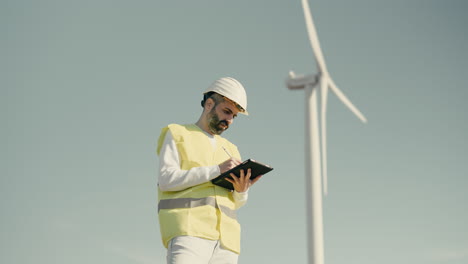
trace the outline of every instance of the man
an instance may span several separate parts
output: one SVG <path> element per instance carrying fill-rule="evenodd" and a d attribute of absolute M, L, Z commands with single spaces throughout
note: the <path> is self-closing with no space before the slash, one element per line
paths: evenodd
<path fill-rule="evenodd" d="M 185 125 L 172 124 L 162 129 L 157 150 L 160 157 L 160 167 L 158 183 L 158 211 L 160 227 L 163 244 L 167 249 L 167 264 L 216 264 L 220 263 L 233 264 L 237 263 L 240 247 L 240 226 L 236 219 L 236 210 L 246 203 L 249 187 L 261 178 L 250 179 L 250 170 L 242 171 L 239 177 L 232 175 L 234 179 L 230 180 L 234 187 L 234 192 L 212 184 L 211 180 L 241 163 L 239 151 L 236 146 L 219 135 L 229 128 L 238 113 L 248 115 L 247 108 L 247 99 L 245 90 L 241 83 L 231 77 L 225 77 L 215 81 L 205 92 L 201 103 L 203 111 L 199 119 L 195 124 Z"/>

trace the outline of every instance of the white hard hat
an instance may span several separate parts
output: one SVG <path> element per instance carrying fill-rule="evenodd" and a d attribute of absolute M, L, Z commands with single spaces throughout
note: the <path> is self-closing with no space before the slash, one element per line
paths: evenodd
<path fill-rule="evenodd" d="M 215 81 L 205 90 L 204 94 L 211 92 L 215 92 L 229 99 L 237 104 L 241 107 L 240 112 L 248 116 L 247 107 L 247 97 L 246 92 L 243 86 L 240 82 L 233 78 L 229 77 L 224 77 Z"/>

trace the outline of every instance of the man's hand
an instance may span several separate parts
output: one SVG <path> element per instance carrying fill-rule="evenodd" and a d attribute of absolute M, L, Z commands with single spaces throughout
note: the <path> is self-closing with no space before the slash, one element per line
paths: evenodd
<path fill-rule="evenodd" d="M 234 158 L 231 158 L 218 165 L 220 169 L 221 174 L 235 167 L 240 164 L 241 164 L 241 161 Z"/>
<path fill-rule="evenodd" d="M 248 189 L 262 177 L 261 175 L 252 180 L 250 180 L 251 174 L 251 170 L 250 167 L 247 171 L 247 174 L 244 174 L 244 170 L 240 170 L 240 177 L 236 177 L 233 173 L 230 174 L 233 179 L 229 179 L 228 177 L 224 178 L 231 183 L 232 183 L 235 190 L 236 191 L 240 193 L 246 192 Z"/>

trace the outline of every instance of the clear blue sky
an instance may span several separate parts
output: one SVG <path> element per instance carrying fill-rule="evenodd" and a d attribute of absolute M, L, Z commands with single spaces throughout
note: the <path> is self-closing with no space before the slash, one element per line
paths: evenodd
<path fill-rule="evenodd" d="M 26 0 L 4 1 L 0 2 L 0 70 L 1 140 L 0 195 L 1 215 L 0 262 L 26 264 L 73 263 L 164 264 L 165 250 L 160 241 L 157 217 L 157 158 L 155 148 L 160 129 L 169 123 L 193 123 L 199 118 L 201 93 L 215 78 L 233 76 L 243 83 L 249 95 L 249 117 L 240 116 L 225 136 L 239 146 L 244 158 L 255 158 L 276 168 L 252 188 L 248 204 L 238 212 L 243 228 L 241 263 L 306 263 L 304 163 L 304 92 L 287 90 L 284 84 L 288 72 L 315 73 L 315 62 L 307 37 L 300 1 L 263 0 L 253 1 L 194 1 Z M 369 119 L 365 126 L 330 93 L 328 111 L 328 147 L 329 195 L 324 199 L 325 259 L 327 264 L 351 263 L 368 264 L 457 264 L 468 263 L 468 143 L 467 92 L 468 52 L 468 2 L 461 0 L 372 1 L 368 0 L 309 0 L 329 71 L 339 87 Z"/>

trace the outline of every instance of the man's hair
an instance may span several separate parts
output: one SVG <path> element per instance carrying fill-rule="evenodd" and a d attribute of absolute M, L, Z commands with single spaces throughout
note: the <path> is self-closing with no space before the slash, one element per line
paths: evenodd
<path fill-rule="evenodd" d="M 226 97 L 223 96 L 215 92 L 207 92 L 209 93 L 205 93 L 202 102 L 201 100 L 201 105 L 204 109 L 204 106 L 206 102 L 207 99 L 211 98 L 215 103 L 214 107 L 215 107 L 219 104 L 226 101 L 233 103 L 237 108 L 240 111 L 244 111 L 244 110 L 240 105 Z"/>
<path fill-rule="evenodd" d="M 226 98 L 222 96 L 215 92 L 207 92 L 209 93 L 205 93 L 202 102 L 201 100 L 201 105 L 203 108 L 205 104 L 207 99 L 211 98 L 214 101 L 215 105 L 214 105 L 215 107 L 219 104 L 227 100 L 226 99 Z"/>

